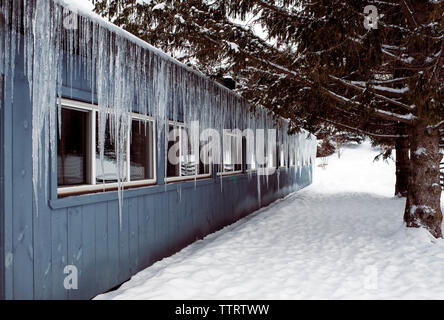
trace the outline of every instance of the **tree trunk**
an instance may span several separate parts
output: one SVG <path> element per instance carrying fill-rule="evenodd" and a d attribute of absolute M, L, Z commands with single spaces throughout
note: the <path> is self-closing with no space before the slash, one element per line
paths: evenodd
<path fill-rule="evenodd" d="M 425 122 L 420 121 L 414 125 L 410 136 L 411 158 L 411 170 L 409 178 L 408 194 L 404 216 L 404 220 L 408 227 L 424 227 L 436 238 L 442 237 L 442 233 L 441 226 L 443 217 L 440 205 L 440 198 L 441 194 L 439 165 L 443 155 L 439 152 L 439 131 L 428 128 Z"/>
<path fill-rule="evenodd" d="M 407 197 L 408 189 L 410 167 L 409 150 L 409 141 L 407 137 L 402 137 L 397 139 L 395 145 L 396 153 L 396 175 L 395 196 L 402 197 Z"/>

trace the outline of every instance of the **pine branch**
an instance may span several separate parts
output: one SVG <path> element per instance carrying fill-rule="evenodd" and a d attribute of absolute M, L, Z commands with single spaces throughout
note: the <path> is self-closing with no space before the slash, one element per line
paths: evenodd
<path fill-rule="evenodd" d="M 374 133 L 357 128 L 334 121 L 328 119 L 322 118 L 323 121 L 333 124 L 334 126 L 338 126 L 358 133 L 363 135 L 368 136 L 379 138 L 397 139 L 398 138 L 408 138 L 408 135 L 398 135 L 384 134 L 380 134 Z"/>
<path fill-rule="evenodd" d="M 374 92 L 375 88 L 373 85 L 368 88 L 361 87 L 352 83 L 349 81 L 332 76 L 330 76 L 330 78 L 341 83 L 346 86 L 360 91 L 361 92 L 363 92 L 368 89 L 374 96 L 375 97 L 389 103 L 402 108 L 406 110 L 410 111 L 414 110 L 414 107 L 405 104 L 399 101 L 390 98 L 380 94 Z"/>

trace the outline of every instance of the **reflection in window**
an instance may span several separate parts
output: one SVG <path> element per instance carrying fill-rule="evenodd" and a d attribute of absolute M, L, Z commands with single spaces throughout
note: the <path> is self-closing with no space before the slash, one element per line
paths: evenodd
<path fill-rule="evenodd" d="M 154 179 L 154 170 L 153 166 L 154 162 L 153 147 L 154 143 L 153 136 L 153 123 L 150 121 L 133 120 L 132 122 L 130 152 L 130 181 L 137 181 Z"/>
<path fill-rule="evenodd" d="M 58 186 L 70 186 L 87 184 L 87 170 L 88 156 L 87 147 L 88 125 L 89 113 L 86 111 L 80 111 L 64 108 L 61 111 L 61 135 L 58 140 L 57 149 Z"/>
<path fill-rule="evenodd" d="M 100 158 L 99 131 L 99 124 L 97 118 L 96 123 L 96 183 L 113 183 L 118 182 L 118 168 L 116 151 L 115 149 L 114 132 L 111 132 L 110 119 L 106 119 L 106 123 L 104 141 L 104 152 L 103 163 Z M 128 162 L 124 161 L 123 169 L 121 173 L 121 181 L 127 181 L 127 173 L 125 168 L 127 168 L 127 163 Z M 126 159 L 126 153 L 123 154 L 121 159 Z"/>

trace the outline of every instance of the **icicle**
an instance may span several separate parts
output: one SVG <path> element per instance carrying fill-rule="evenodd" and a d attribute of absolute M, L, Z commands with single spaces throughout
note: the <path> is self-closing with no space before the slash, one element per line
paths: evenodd
<path fill-rule="evenodd" d="M 25 54 L 28 63 L 24 63 L 29 67 L 25 70 L 30 87 L 32 102 L 32 145 L 33 185 L 34 195 L 38 216 L 38 182 L 44 177 L 45 194 L 47 197 L 48 169 L 49 154 L 53 154 L 56 141 L 57 127 L 55 124 L 55 112 L 58 83 L 62 79 L 61 74 L 60 57 L 60 35 L 61 15 L 60 7 L 54 6 L 52 2 L 41 0 L 37 0 L 31 14 L 29 11 L 24 14 L 24 34 L 27 51 Z M 26 3 L 24 9 L 31 8 L 30 4 Z M 44 141 L 43 147 L 42 151 L 42 141 Z"/>
<path fill-rule="evenodd" d="M 260 179 L 260 175 L 258 174 L 256 174 L 257 178 L 257 186 L 258 200 L 258 204 L 260 208 L 261 205 L 261 192 Z"/>

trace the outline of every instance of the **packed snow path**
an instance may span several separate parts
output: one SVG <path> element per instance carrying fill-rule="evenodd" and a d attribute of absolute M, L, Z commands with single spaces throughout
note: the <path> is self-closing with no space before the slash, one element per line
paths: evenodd
<path fill-rule="evenodd" d="M 314 184 L 308 188 L 279 201 L 220 231 L 139 273 L 117 290 L 97 297 L 101 299 L 348 299 L 444 299 L 444 241 L 431 238 L 425 231 L 405 228 L 402 223 L 404 200 L 393 197 L 394 181 L 394 163 L 372 162 L 377 152 L 366 143 L 358 147 L 349 147 L 344 150 L 340 161 L 336 155 L 330 157 L 325 169 L 317 167 Z"/>

